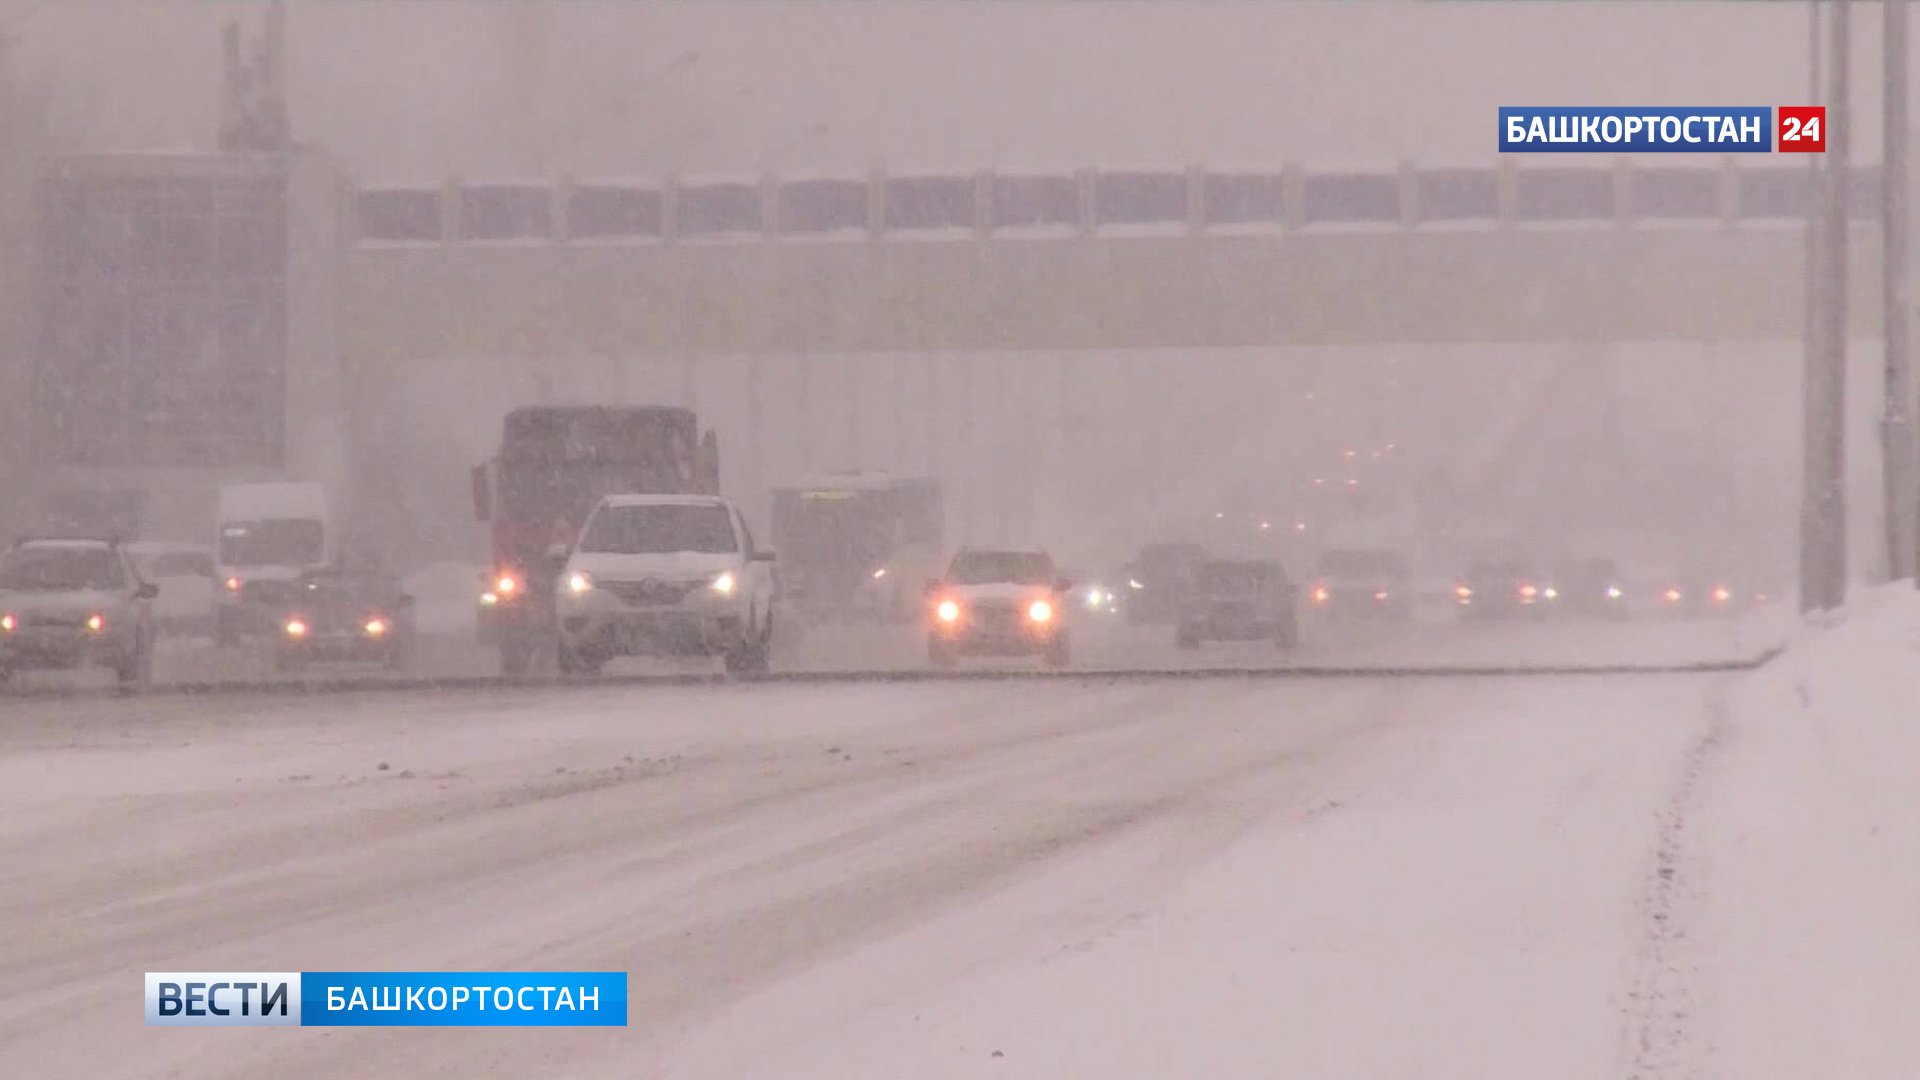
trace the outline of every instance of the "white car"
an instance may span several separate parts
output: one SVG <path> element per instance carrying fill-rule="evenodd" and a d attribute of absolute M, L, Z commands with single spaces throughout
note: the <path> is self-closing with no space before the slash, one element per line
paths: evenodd
<path fill-rule="evenodd" d="M 71 669 L 94 665 L 112 668 L 122 684 L 146 683 L 151 677 L 155 632 L 152 607 L 159 587 L 142 579 L 137 568 L 120 546 L 103 540 L 25 540 L 0 556 L 0 683 L 14 671 L 32 669 Z"/>
<path fill-rule="evenodd" d="M 965 549 L 955 554 L 944 577 L 927 583 L 927 594 L 931 603 L 928 643 L 929 662 L 938 669 L 952 668 L 961 656 L 1039 656 L 1051 667 L 1062 668 L 1070 664 L 1070 631 L 1065 622 L 1063 606 L 1070 600 L 1071 582 L 1060 576 L 1050 556 L 1042 551 L 994 551 Z"/>
<path fill-rule="evenodd" d="M 729 674 L 758 674 L 769 668 L 774 596 L 773 553 L 757 549 L 744 517 L 732 503 L 715 496 L 673 495 L 618 495 L 602 499 L 587 520 L 572 550 L 550 552 L 561 565 L 556 581 L 557 659 L 562 674 L 596 674 L 608 659 L 623 656 L 722 656 Z"/>
<path fill-rule="evenodd" d="M 160 594 L 153 607 L 159 628 L 170 634 L 210 634 L 214 623 L 216 599 L 216 572 L 213 552 L 207 547 L 189 544 L 143 541 L 125 545 L 143 579 L 160 587 Z"/>

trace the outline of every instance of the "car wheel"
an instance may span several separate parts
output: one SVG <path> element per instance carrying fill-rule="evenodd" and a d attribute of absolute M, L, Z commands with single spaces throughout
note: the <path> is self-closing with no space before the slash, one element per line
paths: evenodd
<path fill-rule="evenodd" d="M 508 639 L 500 642 L 500 673 L 507 676 L 524 676 L 530 669 L 534 650 L 530 641 Z"/>
<path fill-rule="evenodd" d="M 150 675 L 150 647 L 146 635 L 136 635 L 135 641 L 131 649 L 120 657 L 116 665 L 116 674 L 118 682 L 124 686 L 128 686 L 145 683 Z"/>
<path fill-rule="evenodd" d="M 948 643 L 943 641 L 937 637 L 930 636 L 928 642 L 928 658 L 930 666 L 942 670 L 951 670 L 957 665 L 957 658 L 954 648 Z"/>
<path fill-rule="evenodd" d="M 1044 662 L 1049 666 L 1055 668 L 1066 668 L 1071 662 L 1070 643 L 1068 637 L 1064 632 L 1055 636 L 1048 644 L 1044 654 Z"/>
<path fill-rule="evenodd" d="M 770 667 L 769 650 L 764 637 L 737 644 L 723 655 L 723 664 L 727 674 L 739 677 L 764 675 Z"/>
<path fill-rule="evenodd" d="M 388 671 L 398 671 L 408 666 L 412 651 L 412 643 L 410 638 L 403 636 L 395 640 L 389 647 L 384 658 L 384 665 Z"/>

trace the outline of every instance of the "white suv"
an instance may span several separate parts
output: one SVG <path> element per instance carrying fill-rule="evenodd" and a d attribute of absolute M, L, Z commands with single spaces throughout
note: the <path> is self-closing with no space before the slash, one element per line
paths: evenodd
<path fill-rule="evenodd" d="M 758 674 L 768 669 L 774 590 L 771 552 L 758 550 L 741 512 L 720 497 L 687 495 L 620 495 L 603 498 L 588 518 L 572 550 L 551 552 L 560 566 L 556 584 L 557 660 L 562 674 L 597 674 L 605 661 L 616 656 L 721 655 L 731 674 Z"/>

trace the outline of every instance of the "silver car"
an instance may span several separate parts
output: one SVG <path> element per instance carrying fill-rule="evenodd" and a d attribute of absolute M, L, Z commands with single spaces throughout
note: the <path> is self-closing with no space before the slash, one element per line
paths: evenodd
<path fill-rule="evenodd" d="M 112 668 L 123 685 L 150 679 L 155 635 L 153 605 L 159 587 L 142 579 L 126 551 L 116 544 L 97 540 L 45 539 L 24 541 L 0 556 L 0 681 L 19 669 L 69 669 L 95 665 Z"/>

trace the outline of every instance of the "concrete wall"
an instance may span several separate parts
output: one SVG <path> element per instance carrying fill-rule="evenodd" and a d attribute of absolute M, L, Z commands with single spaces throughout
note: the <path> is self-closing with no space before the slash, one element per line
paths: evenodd
<path fill-rule="evenodd" d="M 593 246 L 560 244 L 357 247 L 347 257 L 345 348 L 355 364 L 374 367 L 430 358 L 662 352 L 740 353 L 1090 349 L 1227 346 L 1558 341 L 1787 341 L 1801 335 L 1803 236 L 1796 226 L 1768 228 L 1538 229 L 1300 233 L 1293 235 Z M 1878 230 L 1853 231 L 1850 314 L 1855 337 L 1879 336 Z"/>

